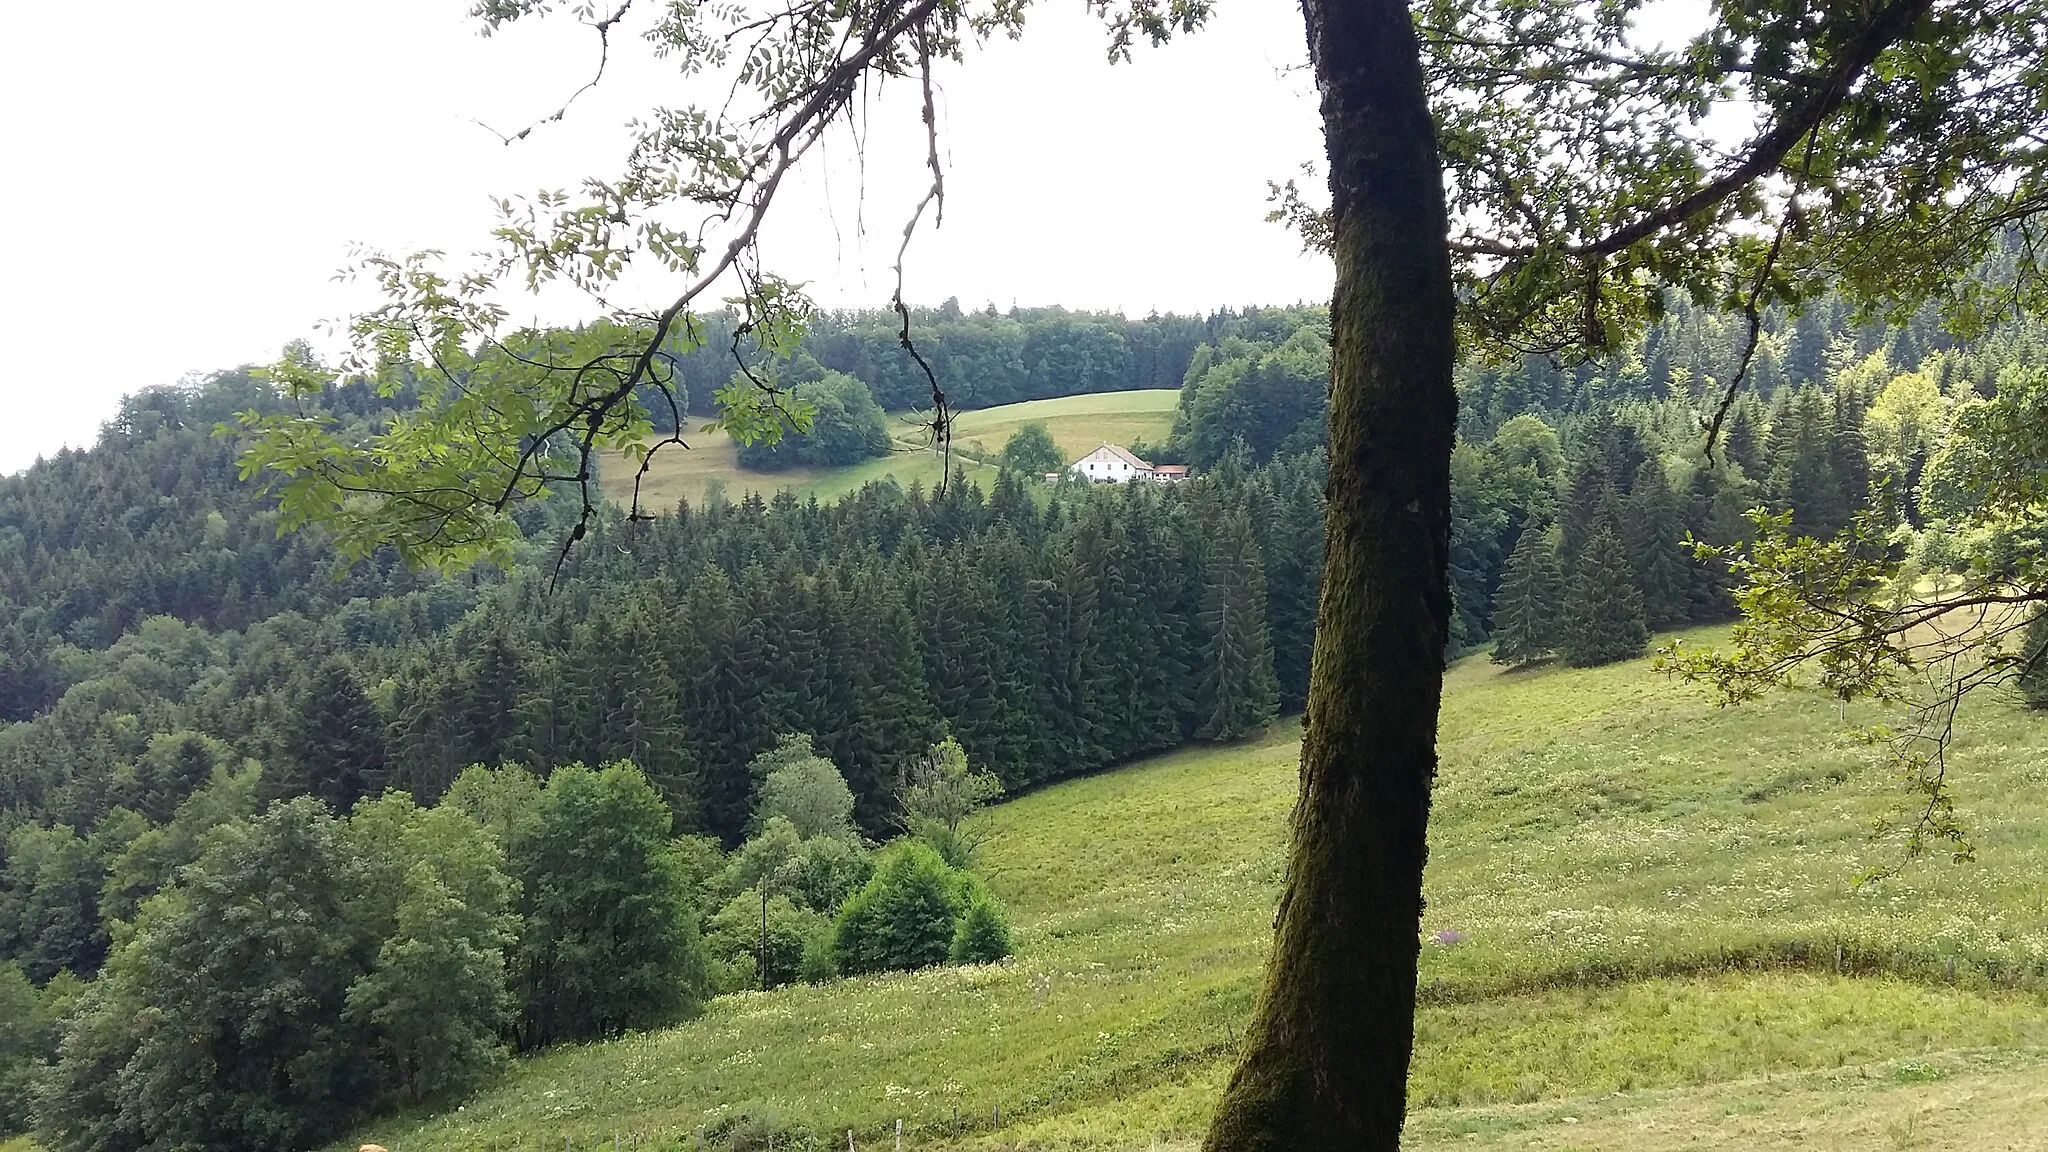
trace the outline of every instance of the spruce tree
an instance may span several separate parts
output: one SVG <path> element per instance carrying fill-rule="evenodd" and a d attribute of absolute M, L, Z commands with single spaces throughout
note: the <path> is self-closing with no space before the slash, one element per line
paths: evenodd
<path fill-rule="evenodd" d="M 337 812 L 347 813 L 359 798 L 382 789 L 387 779 L 384 723 L 344 660 L 333 656 L 316 670 L 304 691 L 293 751 L 299 774 L 299 791 L 319 797 Z"/>
<path fill-rule="evenodd" d="M 525 682 L 522 656 L 511 637 L 502 628 L 492 628 L 485 634 L 462 669 L 467 706 L 462 718 L 467 752 L 463 763 L 499 764 L 511 758 L 517 731 L 517 707 Z"/>
<path fill-rule="evenodd" d="M 1126 519 L 1130 566 L 1139 612 L 1136 622 L 1143 645 L 1139 667 L 1140 723 L 1137 735 L 1141 754 L 1169 750 L 1187 737 L 1186 719 L 1192 710 L 1190 618 L 1199 613 L 1199 581 L 1192 581 L 1181 551 L 1167 534 L 1178 524 L 1186 523 L 1170 516 L 1171 509 L 1145 484 L 1122 485 L 1123 514 Z M 1263 619 L 1263 601 L 1256 610 Z"/>
<path fill-rule="evenodd" d="M 1569 663 L 1582 668 L 1640 656 L 1648 642 L 1641 595 L 1620 542 L 1606 525 L 1596 529 L 1576 561 L 1559 637 L 1559 651 Z"/>
<path fill-rule="evenodd" d="M 1254 481 L 1275 486 L 1278 509 L 1271 522 L 1261 525 L 1267 550 L 1268 618 L 1282 710 L 1292 713 L 1301 710 L 1306 703 L 1322 562 L 1323 530 L 1322 457 L 1317 455 L 1275 460 Z"/>
<path fill-rule="evenodd" d="M 1722 469 L 1702 467 L 1695 470 L 1685 502 L 1686 531 L 1697 541 L 1718 546 L 1726 546 L 1740 539 L 1745 491 L 1755 488 L 1753 482 L 1737 480 L 1735 473 Z M 1716 556 L 1703 560 L 1693 557 L 1689 561 L 1690 580 L 1688 618 L 1694 622 L 1724 620 L 1734 615 L 1733 576 L 1725 560 Z"/>
<path fill-rule="evenodd" d="M 1684 528 L 1676 496 L 1670 488 L 1661 463 L 1652 459 L 1641 466 L 1625 505 L 1624 544 L 1642 596 L 1645 625 L 1653 631 L 1673 627 L 1687 619 L 1691 605 L 1692 566 L 1683 548 Z"/>
<path fill-rule="evenodd" d="M 1491 657 L 1493 662 L 1517 667 L 1551 655 L 1558 646 L 1558 616 L 1563 580 L 1556 557 L 1548 544 L 1546 527 L 1532 522 L 1524 527 L 1511 554 L 1493 608 L 1495 648 Z"/>
<path fill-rule="evenodd" d="M 1568 481 L 1559 512 L 1560 541 L 1559 554 L 1568 563 L 1573 562 L 1599 525 L 1603 511 L 1611 509 L 1615 497 L 1612 479 L 1605 469 L 1604 459 L 1581 457 L 1571 463 Z"/>
<path fill-rule="evenodd" d="M 1756 475 L 1761 465 L 1754 402 L 1745 396 L 1738 399 L 1731 412 L 1722 437 L 1722 453 L 1725 459 L 1738 465 L 1749 475 Z"/>
<path fill-rule="evenodd" d="M 1070 547 L 1062 542 L 1049 559 L 1048 579 L 1032 587 L 1034 614 L 1039 623 L 1033 703 L 1038 720 L 1034 744 L 1034 780 L 1080 772 L 1101 765 L 1109 759 L 1096 724 L 1097 708 L 1091 697 L 1096 651 L 1096 593 L 1090 576 L 1076 560 Z"/>
<path fill-rule="evenodd" d="M 1208 740 L 1236 740 L 1264 728 L 1277 714 L 1278 698 L 1266 612 L 1267 584 L 1247 513 L 1241 508 L 1228 513 L 1218 525 L 1203 572 L 1203 597 L 1199 621 L 1206 635 L 1197 671 L 1196 737 Z"/>

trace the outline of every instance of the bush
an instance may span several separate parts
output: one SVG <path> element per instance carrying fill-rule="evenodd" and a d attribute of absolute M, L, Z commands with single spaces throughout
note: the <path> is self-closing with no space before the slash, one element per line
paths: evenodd
<path fill-rule="evenodd" d="M 963 908 L 962 880 L 928 844 L 907 840 L 886 851 L 870 881 L 842 908 L 836 925 L 835 951 L 840 971 L 849 974 L 914 969 L 946 962 Z"/>
<path fill-rule="evenodd" d="M 782 735 L 774 749 L 755 758 L 749 767 L 763 776 L 755 811 L 756 828 L 777 816 L 791 822 L 801 837 L 831 836 L 841 837 L 853 834 L 854 797 L 835 764 L 813 752 L 811 736 L 805 734 Z"/>
<path fill-rule="evenodd" d="M 713 962 L 720 993 L 761 987 L 759 965 L 762 949 L 762 907 L 759 889 L 751 889 L 731 898 L 707 924 L 704 946 Z M 828 935 L 829 919 L 778 894 L 770 897 L 767 906 L 767 962 L 769 987 L 815 978 L 810 954 L 816 950 L 816 939 Z"/>
<path fill-rule="evenodd" d="M 960 920 L 951 946 L 950 959 L 953 964 L 984 964 L 1002 960 L 1010 954 L 1011 944 L 1009 927 L 1002 913 L 992 900 L 982 894 L 969 901 L 966 912 Z"/>
<path fill-rule="evenodd" d="M 904 828 L 934 848 L 950 867 L 963 870 L 971 866 L 978 840 L 967 820 L 986 803 L 1003 794 L 1002 784 L 993 773 L 972 768 L 959 742 L 949 737 L 908 765 L 897 796 Z"/>
<path fill-rule="evenodd" d="M 851 837 L 816 836 L 803 840 L 786 818 L 770 817 L 759 833 L 732 855 L 710 885 L 716 904 L 765 882 L 771 892 L 784 893 L 808 908 L 829 915 L 836 911 L 847 897 L 867 882 L 874 868 L 867 849 Z"/>
<path fill-rule="evenodd" d="M 2019 681 L 2022 697 L 2028 707 L 2035 709 L 2048 709 L 2048 607 L 2037 610 L 2022 635 L 2020 652 L 2023 663 Z"/>

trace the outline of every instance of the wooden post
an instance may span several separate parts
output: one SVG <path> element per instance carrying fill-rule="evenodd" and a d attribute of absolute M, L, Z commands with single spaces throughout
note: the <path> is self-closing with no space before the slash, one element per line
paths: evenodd
<path fill-rule="evenodd" d="M 903 1123 L 902 1119 L 898 1118 L 895 1124 L 895 1152 L 902 1152 L 902 1141 Z"/>
<path fill-rule="evenodd" d="M 848 1152 L 856 1152 L 855 1147 L 853 1131 L 850 1129 L 847 1130 L 847 1144 Z"/>

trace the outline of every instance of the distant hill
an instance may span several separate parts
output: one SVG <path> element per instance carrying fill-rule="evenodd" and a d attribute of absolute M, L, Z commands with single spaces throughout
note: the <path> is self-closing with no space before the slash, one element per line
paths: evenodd
<path fill-rule="evenodd" d="M 929 445 L 929 435 L 916 414 L 900 413 L 890 417 L 896 453 L 843 468 L 758 472 L 740 467 L 735 445 L 722 430 L 687 434 L 688 451 L 672 445 L 657 452 L 641 490 L 642 508 L 665 512 L 683 498 L 701 504 L 708 483 L 716 480 L 735 501 L 749 491 L 771 494 L 788 488 L 800 498 L 836 499 L 875 480 L 893 476 L 904 488 L 920 481 L 928 491 L 941 477 L 948 464 Z M 1170 434 L 1180 393 L 1177 389 L 1148 389 L 1087 394 L 992 407 L 957 414 L 952 464 L 989 487 L 998 471 L 972 457 L 996 454 L 1015 430 L 1032 421 L 1044 422 L 1055 441 L 1071 460 L 1104 441 L 1127 445 L 1139 439 L 1156 445 Z M 623 504 L 630 502 L 636 467 L 615 453 L 602 460 L 600 476 L 606 496 Z"/>

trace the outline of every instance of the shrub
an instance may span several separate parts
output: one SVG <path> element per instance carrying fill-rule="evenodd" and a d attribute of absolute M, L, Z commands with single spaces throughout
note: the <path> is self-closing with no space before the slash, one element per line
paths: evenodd
<path fill-rule="evenodd" d="M 2048 709 L 2048 607 L 2037 611 L 2022 634 L 2020 654 L 2023 662 L 2019 680 L 2020 691 L 2027 706 L 2034 709 Z"/>
<path fill-rule="evenodd" d="M 762 951 L 762 907 L 759 889 L 750 889 L 729 900 L 707 924 L 704 947 L 716 965 L 718 990 L 725 993 L 760 986 L 759 964 Z M 822 915 L 796 905 L 780 894 L 771 896 L 767 904 L 767 984 L 772 987 L 810 978 L 807 957 L 829 921 Z"/>
<path fill-rule="evenodd" d="M 798 903 L 830 916 L 846 898 L 869 880 L 873 867 L 868 850 L 851 836 L 816 836 L 800 840 L 796 828 L 784 817 L 770 816 L 759 832 L 730 857 L 710 885 L 717 903 L 766 882 L 770 891 L 787 894 Z"/>
<path fill-rule="evenodd" d="M 837 920 L 835 950 L 840 971 L 850 974 L 919 968 L 947 961 L 963 904 L 961 879 L 930 846 L 918 841 L 905 841 L 886 851 L 868 883 L 846 903 Z"/>
<path fill-rule="evenodd" d="M 969 902 L 966 912 L 960 920 L 951 945 L 950 959 L 953 964 L 977 964 L 992 963 L 1006 958 L 1011 952 L 1010 930 L 1005 918 L 993 900 L 983 895 L 978 895 Z"/>
<path fill-rule="evenodd" d="M 852 835 L 854 798 L 839 769 L 829 760 L 813 753 L 810 735 L 799 734 L 782 736 L 776 748 L 756 758 L 750 767 L 767 767 L 757 799 L 755 815 L 757 825 L 780 816 L 794 826 L 801 838 Z"/>
<path fill-rule="evenodd" d="M 992 773 L 972 768 L 959 742 L 949 737 L 908 765 L 897 796 L 905 829 L 932 846 L 951 867 L 964 869 L 971 865 L 978 841 L 967 821 L 981 806 L 1003 794 L 1001 783 Z"/>

